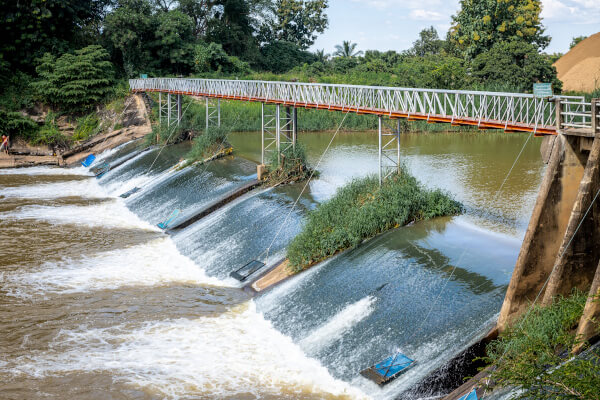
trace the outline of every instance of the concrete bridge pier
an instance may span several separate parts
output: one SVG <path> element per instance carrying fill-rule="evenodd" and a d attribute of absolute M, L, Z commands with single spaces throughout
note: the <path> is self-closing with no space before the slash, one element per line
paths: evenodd
<path fill-rule="evenodd" d="M 600 251 L 600 172 L 600 130 L 595 123 L 591 130 L 584 132 L 580 130 L 561 130 L 557 137 L 545 137 L 542 146 L 542 156 L 548 165 L 501 311 L 497 326 L 501 332 L 508 324 L 525 312 L 532 302 L 548 306 L 557 295 L 569 295 L 574 288 L 596 295 L 600 283 L 599 271 Z M 600 314 L 600 308 L 597 303 L 589 303 L 580 324 L 582 339 L 590 339 L 589 319 Z M 598 102 L 594 100 L 592 118 L 597 122 L 600 116 Z"/>

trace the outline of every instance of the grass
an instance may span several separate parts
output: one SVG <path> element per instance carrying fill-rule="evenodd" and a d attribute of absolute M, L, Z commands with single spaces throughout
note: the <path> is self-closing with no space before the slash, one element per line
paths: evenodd
<path fill-rule="evenodd" d="M 269 172 L 267 178 L 267 183 L 270 185 L 274 185 L 284 183 L 294 182 L 308 179 L 313 171 L 308 166 L 306 158 L 306 153 L 304 147 L 301 143 L 296 143 L 296 147 L 290 147 L 281 152 L 280 156 L 275 152 L 272 153 L 269 165 Z M 319 175 L 315 173 L 314 176 Z"/>
<path fill-rule="evenodd" d="M 557 297 L 551 305 L 546 307 L 535 305 L 530 312 L 516 321 L 499 338 L 488 345 L 486 361 L 495 366 L 490 379 L 500 386 L 518 386 L 525 390 L 518 397 L 532 399 L 598 399 L 598 388 L 600 388 L 600 357 L 596 354 L 592 353 L 586 357 L 572 357 L 571 350 L 577 342 L 574 330 L 582 314 L 587 298 L 585 294 L 575 291 L 571 297 Z"/>
<path fill-rule="evenodd" d="M 231 146 L 227 141 L 227 136 L 230 131 L 231 130 L 222 126 L 220 127 L 211 127 L 193 140 L 192 149 L 187 153 L 185 157 L 188 162 L 202 161 L 206 159 L 214 156 L 221 151 L 231 147 Z"/>
<path fill-rule="evenodd" d="M 464 210 L 462 205 L 440 190 L 427 190 L 403 168 L 400 174 L 391 177 L 380 187 L 376 175 L 354 180 L 337 191 L 334 197 L 310 212 L 301 233 L 294 238 L 287 249 L 287 255 L 294 271 L 298 272 L 343 250 L 356 247 L 363 241 L 393 228 L 405 225 L 411 222 L 442 216 L 459 214 Z"/>
<path fill-rule="evenodd" d="M 98 117 L 95 112 L 82 117 L 77 119 L 77 125 L 74 132 L 73 136 L 73 140 L 77 141 L 82 140 L 86 140 L 97 132 L 100 123 Z"/>

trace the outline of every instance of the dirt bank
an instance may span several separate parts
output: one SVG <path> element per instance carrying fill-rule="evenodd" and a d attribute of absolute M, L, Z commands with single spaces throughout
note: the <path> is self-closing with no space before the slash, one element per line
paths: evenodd
<path fill-rule="evenodd" d="M 73 166 L 78 164 L 90 154 L 97 154 L 125 143 L 143 137 L 152 130 L 147 108 L 141 96 L 137 94 L 132 96 L 132 101 L 126 101 L 127 106 L 117 122 L 121 125 L 122 129 L 112 130 L 95 136 L 86 141 L 79 144 L 68 150 L 57 153 L 45 146 L 33 146 L 23 142 L 12 143 L 10 155 L 0 154 L 0 168 L 26 167 L 40 165 Z"/>
<path fill-rule="evenodd" d="M 563 83 L 563 90 L 570 91 L 577 91 L 592 92 L 600 83 L 600 33 L 597 33 L 580 42 L 554 64 L 557 70 L 557 76 Z"/>

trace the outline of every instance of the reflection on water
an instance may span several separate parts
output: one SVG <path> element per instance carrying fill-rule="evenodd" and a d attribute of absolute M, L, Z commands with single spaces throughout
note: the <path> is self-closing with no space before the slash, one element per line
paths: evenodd
<path fill-rule="evenodd" d="M 250 300 L 228 274 L 254 258 L 271 262 L 283 256 L 286 244 L 300 231 L 305 214 L 350 179 L 377 172 L 377 136 L 370 133 L 340 133 L 322 162 L 320 178 L 312 182 L 292 211 L 304 183 L 251 192 L 171 237 L 154 226 L 177 207 L 187 216 L 253 178 L 260 153 L 260 133 L 231 134 L 236 156 L 181 171 L 171 169 L 189 149 L 189 143 L 174 146 L 140 153 L 141 143 L 128 144 L 99 157 L 113 163 L 129 160 L 97 181 L 83 167 L 70 170 L 45 168 L 0 171 L 0 229 L 4 232 L 0 256 L 0 398 L 108 398 L 131 399 L 185 398 L 363 398 L 396 398 L 483 333 L 499 311 L 542 174 L 538 141 L 531 140 L 501 193 L 495 195 L 526 139 L 525 134 L 477 133 L 407 134 L 402 136 L 402 159 L 411 172 L 427 186 L 445 188 L 468 207 L 465 215 L 428 221 L 393 230 L 294 278 L 255 300 Z M 417 367 L 383 389 L 359 376 L 358 371 L 399 350 L 418 360 Z M 299 134 L 311 162 L 316 164 L 333 133 Z M 138 185 L 142 190 L 126 200 L 117 196 Z"/>

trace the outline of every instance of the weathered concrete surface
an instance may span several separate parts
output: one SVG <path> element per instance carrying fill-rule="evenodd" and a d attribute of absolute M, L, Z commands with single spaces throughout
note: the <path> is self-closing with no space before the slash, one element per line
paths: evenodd
<path fill-rule="evenodd" d="M 563 236 L 544 295 L 542 305 L 550 305 L 554 297 L 558 295 L 569 295 L 574 287 L 584 291 L 588 290 L 594 277 L 600 257 L 600 203 L 596 201 L 591 205 L 600 187 L 600 136 L 593 142 L 583 177 L 578 188 L 577 197 L 572 209 L 568 225 Z"/>
<path fill-rule="evenodd" d="M 60 165 L 60 158 L 56 156 L 47 155 L 43 156 L 19 155 L 7 155 L 3 152 L 0 156 L 0 168 L 10 168 L 27 167 L 39 165 L 52 165 L 56 166 Z"/>
<path fill-rule="evenodd" d="M 542 182 L 526 234 L 518 257 L 501 311 L 498 322 L 498 328 L 502 331 L 508 323 L 523 312 L 528 305 L 534 301 L 544 286 L 553 266 L 577 196 L 577 190 L 583 175 L 586 158 L 579 150 L 578 138 L 560 135 L 553 143 L 548 167 Z"/>
<path fill-rule="evenodd" d="M 600 317 L 600 263 L 599 261 L 589 293 L 587 301 L 581 318 L 578 325 L 577 335 L 576 337 L 582 342 L 574 347 L 574 352 L 579 353 L 584 347 L 584 343 L 600 333 L 598 330 Z"/>

